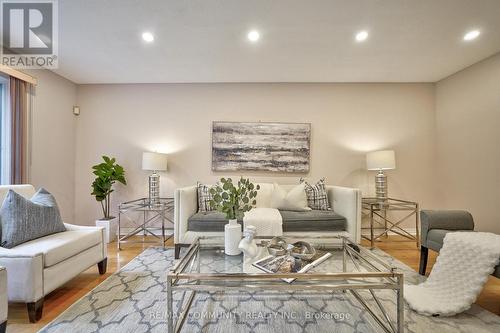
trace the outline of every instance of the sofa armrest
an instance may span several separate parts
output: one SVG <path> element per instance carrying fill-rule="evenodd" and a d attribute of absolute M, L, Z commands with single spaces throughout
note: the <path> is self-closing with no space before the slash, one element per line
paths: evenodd
<path fill-rule="evenodd" d="M 0 265 L 5 267 L 7 271 L 8 291 L 8 301 L 30 302 L 34 302 L 43 297 L 43 254 L 39 252 L 33 252 L 17 250 L 15 248 L 11 249 L 0 248 Z"/>
<path fill-rule="evenodd" d="M 182 243 L 184 236 L 187 231 L 187 226 L 188 218 L 197 212 L 198 207 L 197 200 L 197 186 L 192 186 L 176 189 L 174 193 L 174 243 L 177 244 Z"/>
<path fill-rule="evenodd" d="M 102 259 L 108 258 L 107 257 L 107 244 L 106 239 L 105 230 L 103 227 L 91 226 L 87 226 L 75 225 L 64 223 L 65 226 L 67 231 L 89 230 L 100 230 L 101 235 L 102 253 Z"/>
<path fill-rule="evenodd" d="M 330 204 L 333 210 L 347 219 L 347 231 L 351 236 L 353 241 L 359 243 L 361 238 L 361 192 L 359 189 L 336 186 L 327 186 L 328 193 Z"/>
<path fill-rule="evenodd" d="M 421 242 L 422 246 L 427 247 L 427 235 L 430 229 L 457 230 L 474 230 L 474 223 L 472 215 L 468 211 L 454 210 L 423 210 L 420 212 L 421 228 Z"/>
<path fill-rule="evenodd" d="M 0 323 L 4 323 L 7 319 L 8 309 L 8 303 L 7 282 L 7 272 L 5 267 L 0 267 Z"/>

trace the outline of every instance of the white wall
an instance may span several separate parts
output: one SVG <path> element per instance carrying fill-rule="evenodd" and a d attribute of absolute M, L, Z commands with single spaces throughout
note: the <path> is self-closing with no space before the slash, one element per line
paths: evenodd
<path fill-rule="evenodd" d="M 117 186 L 113 198 L 113 214 L 118 202 L 147 195 L 147 172 L 141 170 L 142 151 L 155 150 L 169 154 L 169 171 L 162 175 L 162 195 L 171 195 L 174 188 L 193 184 L 197 181 L 213 183 L 223 174 L 211 172 L 211 122 L 215 120 L 242 121 L 269 121 L 308 122 L 312 123 L 311 170 L 307 177 L 315 180 L 326 175 L 328 183 L 359 187 L 365 190 L 372 187 L 374 174 L 365 172 L 365 152 L 379 149 L 392 148 L 396 150 L 397 170 L 389 171 L 390 195 L 420 201 L 423 207 L 430 207 L 434 204 L 435 140 L 434 84 L 150 84 L 137 85 L 83 85 L 78 87 L 78 101 L 82 114 L 77 118 L 75 183 L 76 223 L 88 225 L 100 216 L 100 208 L 90 195 L 90 185 L 92 181 L 91 166 L 98 163 L 102 154 L 114 155 L 127 171 L 128 186 Z M 300 176 L 268 173 L 244 173 L 257 181 L 277 181 L 283 183 L 297 183 Z"/>
<path fill-rule="evenodd" d="M 500 233 L 500 211 L 498 206 L 500 197 L 500 54 L 496 55 L 459 72 L 437 83 L 436 90 L 437 156 L 438 160 L 439 201 L 443 208 L 458 209 L 467 209 L 473 214 L 477 230 L 488 231 Z"/>
<path fill-rule="evenodd" d="M 39 80 L 35 92 L 36 96 L 34 104 L 32 126 L 31 182 L 36 188 L 44 187 L 56 197 L 64 221 L 70 223 L 74 222 L 75 182 L 75 136 L 76 126 L 75 117 L 72 113 L 72 108 L 76 101 L 76 95 L 77 89 L 75 84 L 49 71 L 43 70 L 35 70 L 26 72 Z"/>

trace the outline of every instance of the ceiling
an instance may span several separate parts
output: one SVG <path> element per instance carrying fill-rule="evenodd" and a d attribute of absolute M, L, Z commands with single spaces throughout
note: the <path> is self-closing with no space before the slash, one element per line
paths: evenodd
<path fill-rule="evenodd" d="M 182 82 L 434 82 L 500 51 L 500 0 L 220 0 L 191 0 L 187 1 L 155 0 L 59 0 L 59 68 L 55 72 L 77 83 L 159 83 Z M 463 42 L 462 36 L 470 29 L 480 29 L 481 35 L 475 41 Z M 256 43 L 250 43 L 246 36 L 250 29 L 258 29 L 262 38 Z M 364 43 L 357 43 L 353 37 L 359 30 L 368 30 L 369 37 Z M 140 38 L 143 31 L 152 31 L 156 40 L 149 45 Z"/>

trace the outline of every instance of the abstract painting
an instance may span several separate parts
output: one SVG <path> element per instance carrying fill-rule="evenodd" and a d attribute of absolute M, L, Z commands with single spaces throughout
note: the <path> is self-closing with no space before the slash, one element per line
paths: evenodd
<path fill-rule="evenodd" d="M 305 173 L 309 171 L 310 148 L 310 134 L 311 128 L 310 124 L 302 123 L 231 122 L 213 122 L 212 133 L 212 171 L 265 171 L 299 173 Z"/>

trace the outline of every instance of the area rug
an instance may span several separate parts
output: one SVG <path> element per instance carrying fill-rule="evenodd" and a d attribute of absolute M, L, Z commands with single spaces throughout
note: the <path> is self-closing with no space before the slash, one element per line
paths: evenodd
<path fill-rule="evenodd" d="M 249 332 L 256 333 L 273 331 L 290 333 L 301 332 L 378 332 L 382 331 L 370 315 L 353 297 L 350 293 L 334 292 L 329 293 L 295 292 L 280 293 L 274 292 L 244 292 L 240 293 L 198 293 L 194 300 L 190 312 L 181 332 Z M 173 249 L 149 248 L 74 304 L 40 331 L 45 333 L 108 332 L 167 332 L 166 319 L 166 288 L 165 283 L 167 269 L 173 265 Z M 470 310 L 456 316 L 444 318 L 420 316 L 405 306 L 405 332 L 475 332 L 500 332 L 500 317 L 485 310 L 474 304 Z M 240 268 L 239 257 L 228 258 L 222 254 L 218 256 L 202 257 L 202 268 L 211 271 L 236 271 Z M 405 276 L 405 282 L 414 284 L 421 282 L 425 279 L 407 266 L 380 250 L 374 249 L 374 253 L 392 265 L 402 270 Z M 384 290 L 376 293 L 386 309 L 393 314 L 395 309 L 393 291 Z M 174 308 L 178 308 L 186 296 L 176 292 Z"/>

